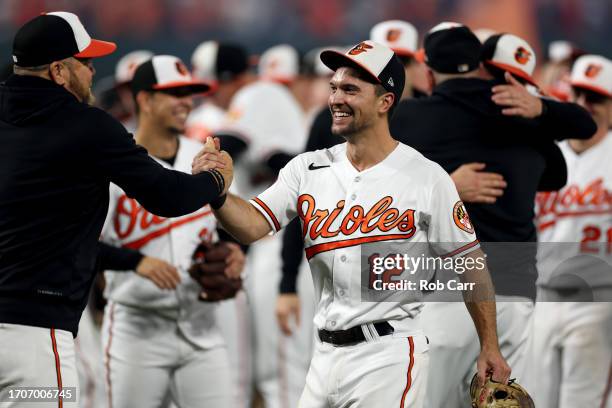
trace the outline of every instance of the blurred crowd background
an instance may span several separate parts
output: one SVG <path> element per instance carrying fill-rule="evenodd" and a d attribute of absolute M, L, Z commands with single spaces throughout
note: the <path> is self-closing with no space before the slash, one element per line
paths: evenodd
<path fill-rule="evenodd" d="M 554 40 L 568 40 L 590 53 L 612 55 L 612 25 L 605 23 L 612 20 L 612 0 L 0 0 L 0 61 L 11 62 L 12 39 L 18 27 L 42 11 L 70 11 L 78 14 L 93 35 L 116 42 L 120 48 L 113 56 L 96 61 L 97 79 L 112 74 L 118 58 L 135 49 L 148 49 L 156 53 L 169 53 L 181 57 L 187 62 L 196 45 L 208 39 L 239 42 L 256 54 L 275 44 L 288 43 L 304 52 L 319 46 L 351 44 L 368 36 L 369 29 L 377 22 L 394 18 L 410 21 L 422 34 L 440 21 L 448 20 L 461 22 L 473 28 L 488 28 L 498 31 L 509 31 L 522 37 L 533 44 L 542 63 L 547 45 Z"/>

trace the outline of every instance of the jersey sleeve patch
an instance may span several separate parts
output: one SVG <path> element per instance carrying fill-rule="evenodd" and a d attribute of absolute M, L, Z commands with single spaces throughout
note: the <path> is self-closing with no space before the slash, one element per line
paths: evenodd
<path fill-rule="evenodd" d="M 474 234 L 474 228 L 472 224 L 464 204 L 461 200 L 455 203 L 453 210 L 453 219 L 457 227 L 462 230 L 470 234 Z"/>

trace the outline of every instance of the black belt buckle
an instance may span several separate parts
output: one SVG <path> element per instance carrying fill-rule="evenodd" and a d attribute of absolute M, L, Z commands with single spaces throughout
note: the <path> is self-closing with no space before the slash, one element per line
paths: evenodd
<path fill-rule="evenodd" d="M 318 330 L 319 337 L 321 341 L 337 346 L 345 346 L 357 344 L 366 340 L 362 330 L 361 326 L 356 326 L 346 330 L 330 331 L 324 329 Z M 386 322 L 378 322 L 373 325 L 379 336 L 383 336 L 391 334 L 395 331 L 389 323 L 385 321 Z"/>

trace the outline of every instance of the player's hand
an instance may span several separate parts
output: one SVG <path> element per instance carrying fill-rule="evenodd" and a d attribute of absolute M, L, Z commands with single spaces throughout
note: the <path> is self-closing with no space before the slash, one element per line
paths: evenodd
<path fill-rule="evenodd" d="M 503 190 L 507 185 L 502 175 L 497 173 L 487 172 L 482 171 L 485 167 L 485 163 L 469 163 L 461 166 L 451 174 L 451 175 L 461 199 L 465 202 L 478 203 L 486 203 L 491 204 L 496 202 L 497 198 L 503 195 Z"/>
<path fill-rule="evenodd" d="M 276 308 L 276 315 L 280 329 L 286 335 L 292 335 L 292 330 L 290 326 L 290 322 L 291 316 L 294 316 L 297 328 L 300 324 L 300 301 L 297 294 L 289 293 L 284 294 L 280 294 L 277 299 Z"/>
<path fill-rule="evenodd" d="M 543 111 L 543 103 L 541 98 L 531 94 L 524 86 L 513 77 L 510 73 L 506 72 L 504 77 L 508 83 L 507 85 L 497 85 L 492 88 L 493 95 L 492 100 L 498 105 L 506 107 L 502 110 L 502 114 L 509 116 L 520 116 L 529 119 L 535 118 L 541 115 Z"/>
<path fill-rule="evenodd" d="M 176 268 L 163 260 L 147 256 L 144 256 L 136 267 L 136 273 L 141 276 L 152 281 L 159 289 L 175 289 L 180 282 L 180 277 Z"/>
<path fill-rule="evenodd" d="M 491 379 L 496 382 L 507 384 L 511 373 L 511 369 L 501 354 L 500 349 L 496 346 L 490 348 L 484 347 L 481 351 L 477 361 L 477 366 L 479 386 L 484 386 L 487 376 L 491 376 Z"/>
<path fill-rule="evenodd" d="M 204 147 L 194 158 L 192 162 L 192 174 L 197 174 L 201 172 L 216 168 L 221 169 L 225 167 L 225 163 L 221 156 L 219 139 L 215 137 L 207 137 Z"/>
<path fill-rule="evenodd" d="M 231 252 L 226 259 L 226 267 L 224 271 L 226 276 L 232 279 L 236 279 L 241 277 L 241 274 L 244 268 L 246 258 L 244 253 L 239 245 L 235 243 L 231 242 L 226 242 Z"/>
<path fill-rule="evenodd" d="M 227 152 L 223 151 L 219 151 L 220 146 L 218 138 L 208 137 L 203 149 L 197 154 L 192 163 L 192 174 L 198 174 L 204 171 L 215 169 L 222 175 L 225 181 L 225 187 L 221 194 L 226 194 L 233 180 L 233 160 Z"/>

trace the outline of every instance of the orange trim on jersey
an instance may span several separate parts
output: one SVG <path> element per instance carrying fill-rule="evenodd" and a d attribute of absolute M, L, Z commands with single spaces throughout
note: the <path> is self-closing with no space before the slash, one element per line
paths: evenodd
<path fill-rule="evenodd" d="M 318 244 L 305 249 L 307 260 L 320 253 L 341 248 L 349 247 L 371 242 L 377 242 L 393 240 L 409 239 L 414 235 L 415 231 L 414 230 L 405 234 L 396 234 L 372 236 L 342 240 Z"/>
<path fill-rule="evenodd" d="M 55 359 L 56 375 L 57 379 L 58 391 L 59 391 L 58 396 L 58 407 L 61 408 L 63 407 L 62 386 L 61 368 L 61 364 L 59 355 L 55 333 L 55 329 L 51 327 L 50 332 L 53 352 Z"/>
<path fill-rule="evenodd" d="M 112 408 L 112 392 L 110 372 L 110 349 L 112 341 L 112 329 L 114 322 L 114 304 L 110 305 L 109 321 L 108 338 L 108 342 L 105 349 L 105 364 L 107 389 L 108 405 L 109 408 Z"/>
<path fill-rule="evenodd" d="M 539 231 L 543 231 L 543 230 L 553 226 L 556 224 L 556 220 L 555 220 L 547 222 L 543 223 L 542 223 L 538 225 L 538 229 Z"/>
<path fill-rule="evenodd" d="M 407 374 L 407 381 L 406 386 L 402 395 L 401 403 L 400 404 L 400 408 L 405 408 L 405 400 L 410 389 L 412 385 L 412 370 L 414 366 L 414 342 L 412 337 L 408 337 L 409 346 L 410 350 L 410 360 L 408 369 Z"/>
<path fill-rule="evenodd" d="M 600 408 L 604 408 L 607 406 L 607 402 L 612 388 L 612 363 L 611 363 L 609 371 L 608 376 L 606 387 L 603 394 L 602 402 Z"/>
<path fill-rule="evenodd" d="M 451 257 L 458 254 L 479 244 L 479 240 L 477 238 L 476 240 L 461 247 L 447 254 L 441 256 L 439 257 L 443 258 Z"/>
<path fill-rule="evenodd" d="M 209 215 L 212 214 L 212 211 L 206 211 L 204 212 L 186 217 L 173 222 L 169 225 L 158 230 L 150 233 L 143 237 L 133 241 L 123 243 L 122 246 L 133 249 L 139 249 L 154 239 L 164 235 L 168 234 L 171 230 Z"/>
<path fill-rule="evenodd" d="M 274 228 L 278 231 L 281 229 L 280 224 L 275 216 L 268 206 L 261 200 L 257 197 L 254 197 L 253 200 L 254 201 L 264 210 L 272 221 L 274 225 Z"/>

